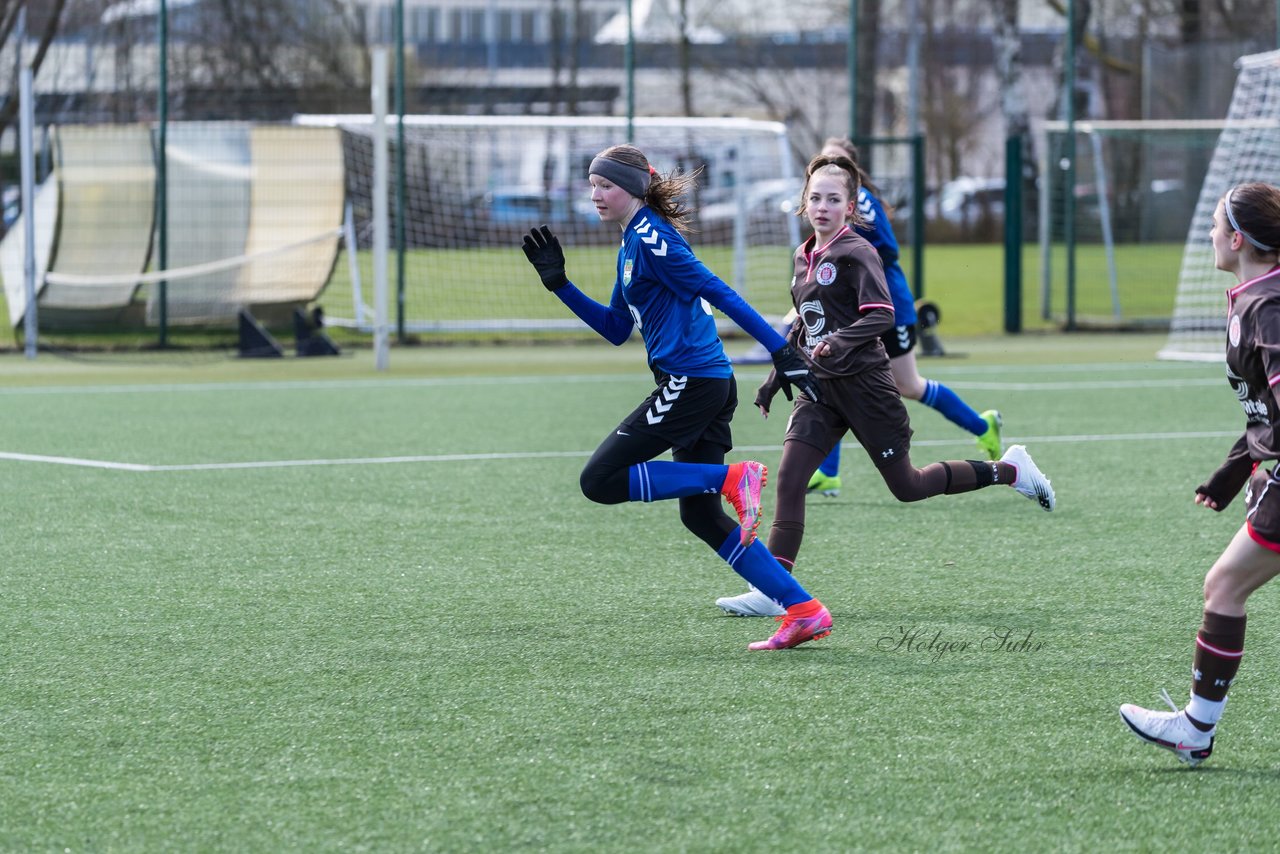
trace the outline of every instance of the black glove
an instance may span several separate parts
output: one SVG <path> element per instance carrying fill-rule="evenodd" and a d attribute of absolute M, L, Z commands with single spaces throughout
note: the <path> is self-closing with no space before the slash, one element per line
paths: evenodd
<path fill-rule="evenodd" d="M 791 388 L 793 386 L 802 394 L 815 403 L 820 401 L 817 383 L 804 359 L 791 345 L 788 344 L 771 354 L 778 380 L 787 399 L 793 400 Z"/>
<path fill-rule="evenodd" d="M 565 258 L 557 237 L 553 234 L 546 224 L 532 230 L 523 239 L 522 248 L 529 261 L 536 269 L 547 291 L 554 291 L 568 284 L 568 280 L 565 270 Z"/>

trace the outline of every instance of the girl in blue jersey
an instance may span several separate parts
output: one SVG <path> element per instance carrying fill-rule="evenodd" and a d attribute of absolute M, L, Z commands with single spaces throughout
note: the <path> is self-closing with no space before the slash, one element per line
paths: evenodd
<path fill-rule="evenodd" d="M 858 168 L 861 185 L 857 199 L 858 220 L 854 226 L 856 233 L 870 242 L 881 258 L 894 309 L 895 323 L 881 336 L 886 348 L 895 385 L 903 397 L 921 402 L 935 409 L 951 421 L 975 436 L 977 445 L 990 460 L 997 460 L 1003 451 L 1000 433 L 1002 422 L 997 410 L 976 411 L 944 384 L 920 377 L 914 352 L 917 341 L 917 316 L 914 299 L 899 261 L 899 246 L 877 188 L 860 165 L 858 149 L 848 137 L 831 137 L 824 144 L 820 154 L 832 157 L 845 156 Z M 837 495 L 840 488 L 839 471 L 840 447 L 838 443 L 811 480 L 808 490 L 830 496 Z"/>
<path fill-rule="evenodd" d="M 636 146 L 619 144 L 600 152 L 589 166 L 590 195 L 602 222 L 617 224 L 623 233 L 610 303 L 602 304 L 582 293 L 567 278 L 564 255 L 557 238 L 545 224 L 525 236 L 522 248 L 546 287 L 591 328 L 617 346 L 639 328 L 657 387 L 599 446 L 580 475 L 584 496 L 600 504 L 678 499 L 682 523 L 752 585 L 780 603 L 786 613 L 775 635 L 749 645 L 753 651 L 789 648 L 830 634 L 832 615 L 794 580 L 755 536 L 760 516 L 760 494 L 768 474 L 764 465 L 754 460 L 725 465 L 725 455 L 732 447 L 730 421 L 737 404 L 736 382 L 716 329 L 711 306 L 721 310 L 768 349 L 789 399 L 791 385 L 816 401 L 817 392 L 807 364 L 761 316 L 694 256 L 684 236 L 691 213 L 683 204 L 695 179 L 678 173 L 659 175 Z M 722 510 L 721 494 L 734 505 L 739 518 L 736 522 Z M 670 449 L 672 462 L 655 459 Z"/>

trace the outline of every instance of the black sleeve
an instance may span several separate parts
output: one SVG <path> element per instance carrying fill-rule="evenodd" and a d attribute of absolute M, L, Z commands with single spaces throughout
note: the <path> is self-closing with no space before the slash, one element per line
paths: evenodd
<path fill-rule="evenodd" d="M 1215 500 L 1219 511 L 1226 508 L 1248 481 L 1256 465 L 1249 455 L 1246 435 L 1242 435 L 1233 445 L 1224 462 L 1209 478 L 1206 482 L 1197 487 L 1196 492 Z"/>

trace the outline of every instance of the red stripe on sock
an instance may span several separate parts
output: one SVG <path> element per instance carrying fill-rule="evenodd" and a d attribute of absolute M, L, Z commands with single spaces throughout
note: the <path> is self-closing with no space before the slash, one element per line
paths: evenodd
<path fill-rule="evenodd" d="M 1234 651 L 1226 650 L 1216 647 L 1206 642 L 1197 635 L 1196 640 L 1197 645 L 1216 655 L 1227 658 L 1240 658 L 1243 654 L 1243 650 Z"/>

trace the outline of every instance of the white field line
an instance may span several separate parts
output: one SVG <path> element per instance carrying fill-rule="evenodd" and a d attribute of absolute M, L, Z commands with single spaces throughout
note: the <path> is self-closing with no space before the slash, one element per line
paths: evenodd
<path fill-rule="evenodd" d="M 616 382 L 626 375 L 571 375 L 540 378 L 522 377 L 471 377 L 435 378 L 318 380 L 148 384 L 140 385 L 51 386 L 13 387 L 0 388 L 0 396 L 52 395 L 63 394 L 121 394 L 231 392 L 271 392 L 297 390 L 307 391 L 333 389 L 388 389 L 460 386 L 526 385 L 544 379 L 548 382 L 565 383 L 579 383 Z"/>
<path fill-rule="evenodd" d="M 0 397 L 42 395 L 83 394 L 170 394 L 174 393 L 307 391 L 331 389 L 385 389 L 527 385 L 542 382 L 561 384 L 616 383 L 631 380 L 641 385 L 649 383 L 643 374 L 615 374 L 490 377 L 446 377 L 432 378 L 254 381 L 237 382 L 51 386 L 0 387 Z M 1161 378 L 1097 379 L 1029 382 L 971 379 L 948 379 L 947 385 L 957 389 L 1032 391 L 1151 388 L 1156 387 L 1193 387 L 1226 385 L 1225 377 L 1166 377 Z M 1133 370 L 1133 365 L 1109 365 L 1097 366 L 1063 365 L 1043 368 L 1054 373 L 1081 373 L 1085 367 L 1092 374 L 1110 371 Z M 958 371 L 966 376 L 989 373 L 1008 373 L 1008 366 L 975 366 Z M 737 369 L 740 387 L 764 376 L 764 372 L 750 367 Z M 953 371 L 930 370 L 930 376 L 949 376 Z M 1031 373 L 1036 366 L 1018 368 L 1020 373 Z"/>
<path fill-rule="evenodd" d="M 559 458 L 589 458 L 593 450 L 520 452 L 469 454 L 411 455 L 382 457 L 276 460 L 188 464 L 146 464 L 0 451 L 0 460 L 135 472 L 180 472 L 286 468 L 440 463 Z M 1090 434 L 1016 437 L 1018 442 L 1035 444 L 1131 441 L 1163 441 L 1237 438 L 1240 434 L 1234 431 L 1195 431 L 1178 433 Z M 914 442 L 913 447 L 932 447 L 968 443 L 967 439 L 931 440 Z M 780 451 L 781 445 L 755 445 L 735 448 L 737 452 Z"/>

